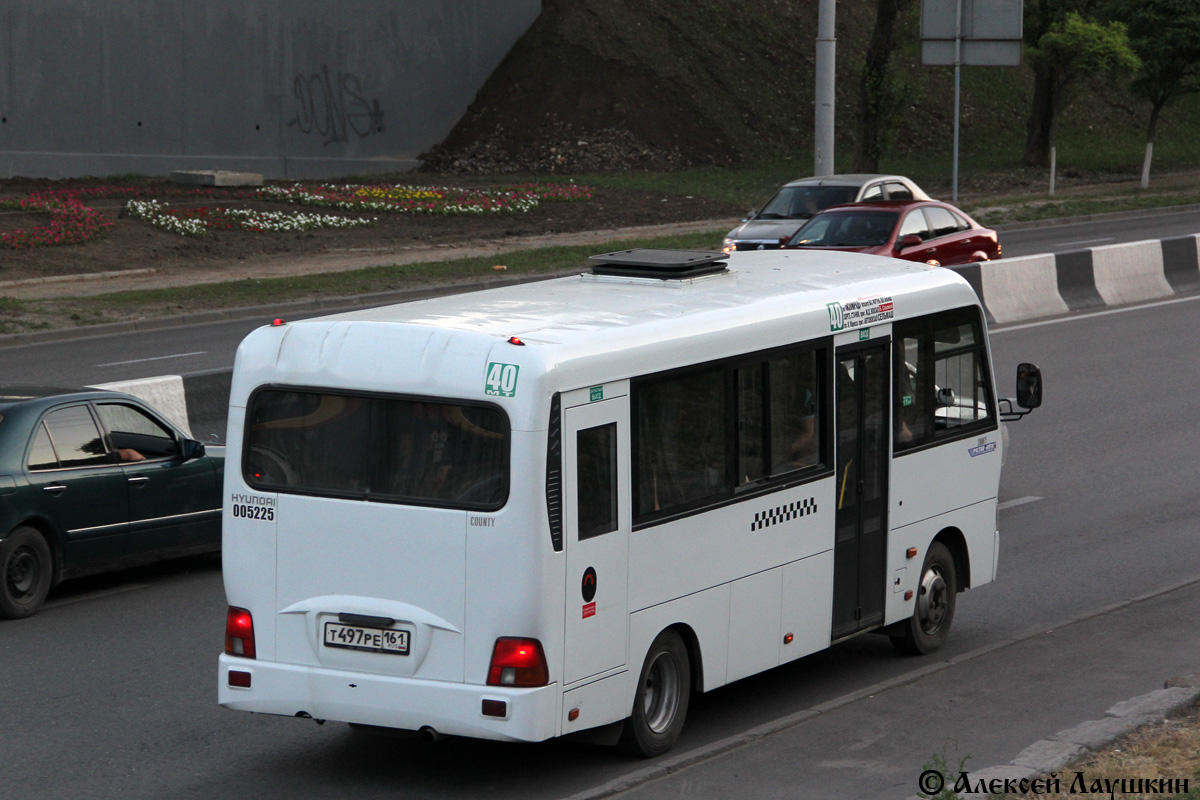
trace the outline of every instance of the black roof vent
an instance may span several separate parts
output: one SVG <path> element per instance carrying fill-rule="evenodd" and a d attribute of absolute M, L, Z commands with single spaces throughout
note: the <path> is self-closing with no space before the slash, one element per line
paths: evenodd
<path fill-rule="evenodd" d="M 631 249 L 591 256 L 589 260 L 593 262 L 592 275 L 651 278 L 666 280 L 688 278 L 725 272 L 728 254 L 722 252 L 660 249 Z"/>

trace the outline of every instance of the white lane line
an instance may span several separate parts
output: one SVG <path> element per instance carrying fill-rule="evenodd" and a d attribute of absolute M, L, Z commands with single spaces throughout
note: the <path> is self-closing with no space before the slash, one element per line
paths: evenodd
<path fill-rule="evenodd" d="M 148 584 L 130 584 L 104 590 L 100 590 L 72 597 L 65 598 L 45 603 L 42 607 L 43 611 L 76 603 L 94 600 L 139 589 L 147 588 Z"/>
<path fill-rule="evenodd" d="M 1062 246 L 1081 245 L 1115 241 L 1115 237 L 1104 238 L 1069 242 L 1063 242 L 1058 244 Z"/>
<path fill-rule="evenodd" d="M 130 360 L 100 364 L 96 365 L 98 367 L 105 367 L 134 364 L 139 363 L 200 355 L 207 354 L 207 351 L 196 351 L 186 353 Z"/>
<path fill-rule="evenodd" d="M 1044 499 L 1045 498 L 1034 496 L 1027 496 L 999 503 L 997 507 L 1000 510 L 1004 510 L 1015 507 L 1034 502 Z"/>
<path fill-rule="evenodd" d="M 989 336 L 994 336 L 1006 333 L 1035 328 L 1087 320 L 1094 318 L 1134 312 L 1165 306 L 1200 301 L 1200 294 L 1111 309 L 1089 313 L 1081 313 L 1034 322 L 989 328 Z"/>

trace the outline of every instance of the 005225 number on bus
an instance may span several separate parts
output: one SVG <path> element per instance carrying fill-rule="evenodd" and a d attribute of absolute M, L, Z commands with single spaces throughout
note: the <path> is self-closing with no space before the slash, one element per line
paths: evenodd
<path fill-rule="evenodd" d="M 270 507 L 242 505 L 243 504 L 233 504 L 231 508 L 232 515 L 236 518 L 240 518 L 253 520 L 274 521 L 274 508 Z"/>

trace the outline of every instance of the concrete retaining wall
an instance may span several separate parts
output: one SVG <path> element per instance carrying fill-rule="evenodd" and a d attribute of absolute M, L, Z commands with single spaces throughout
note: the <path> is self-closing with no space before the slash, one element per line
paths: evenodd
<path fill-rule="evenodd" d="M 445 137 L 500 61 L 541 12 L 541 0 L 245 0 L 6 0 L 0 4 L 0 177 L 23 176 L 56 178 L 129 173 L 164 175 L 173 170 L 227 170 L 257 172 L 272 178 L 328 178 L 413 168 L 418 155 Z"/>

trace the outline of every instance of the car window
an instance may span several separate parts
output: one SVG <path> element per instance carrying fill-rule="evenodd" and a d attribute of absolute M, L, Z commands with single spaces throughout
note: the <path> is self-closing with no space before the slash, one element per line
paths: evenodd
<path fill-rule="evenodd" d="M 966 218 L 954 211 L 949 211 L 954 217 L 958 225 L 958 230 L 962 231 L 971 229 L 971 223 Z"/>
<path fill-rule="evenodd" d="M 96 405 L 101 420 L 107 430 L 113 450 L 117 451 L 122 461 L 138 461 L 146 459 L 172 457 L 178 453 L 178 445 L 174 436 L 169 430 L 140 409 L 128 405 L 112 403 L 102 403 Z"/>
<path fill-rule="evenodd" d="M 913 193 L 908 187 L 901 183 L 895 182 L 888 182 L 885 187 L 887 191 L 888 199 L 893 200 L 910 200 L 914 199 Z"/>
<path fill-rule="evenodd" d="M 927 221 L 921 209 L 917 208 L 909 212 L 902 223 L 898 236 L 899 239 L 909 235 L 919 235 L 923 241 L 931 237 Z"/>
<path fill-rule="evenodd" d="M 28 466 L 30 470 L 39 470 L 54 469 L 58 467 L 58 460 L 48 433 L 43 423 L 38 423 L 32 446 L 29 453 Z"/>
<path fill-rule="evenodd" d="M 946 209 L 936 206 L 929 206 L 924 209 L 931 225 L 933 237 L 938 237 L 956 233 L 959 229 L 958 222 L 952 213 Z"/>
<path fill-rule="evenodd" d="M 45 418 L 45 425 L 48 431 L 61 467 L 68 468 L 98 465 L 110 463 L 108 453 L 99 431 L 91 414 L 86 406 L 72 406 L 54 411 Z"/>
<path fill-rule="evenodd" d="M 853 201 L 854 197 L 854 187 L 834 186 L 812 186 L 802 185 L 785 187 L 769 200 L 758 213 L 758 219 L 806 219 L 830 206 Z"/>
<path fill-rule="evenodd" d="M 800 230 L 788 243 L 793 246 L 830 247 L 846 246 L 869 247 L 886 244 L 894 227 L 897 215 L 894 211 L 832 211 L 816 217 Z"/>
<path fill-rule="evenodd" d="M 881 184 L 874 184 L 874 185 L 867 187 L 862 194 L 860 199 L 863 201 L 883 199 L 883 188 Z"/>

